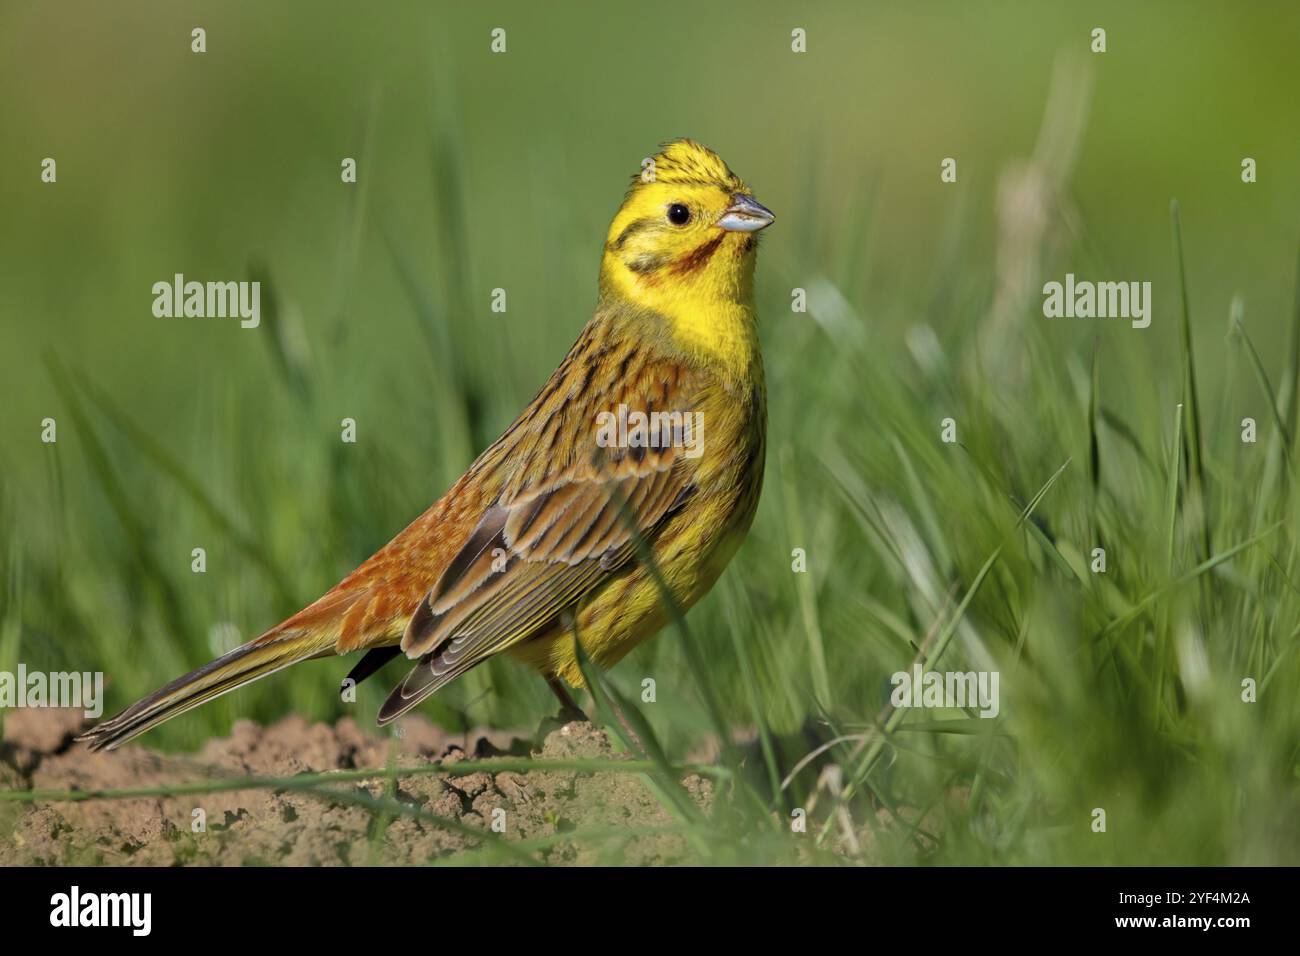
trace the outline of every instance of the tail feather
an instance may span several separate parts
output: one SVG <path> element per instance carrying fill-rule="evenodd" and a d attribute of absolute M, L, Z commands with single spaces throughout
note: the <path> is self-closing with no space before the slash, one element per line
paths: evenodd
<path fill-rule="evenodd" d="M 424 655 L 385 700 L 377 716 L 378 726 L 384 726 L 404 715 L 441 688 L 483 661 L 471 657 L 449 662 L 434 653 Z"/>
<path fill-rule="evenodd" d="M 92 751 L 111 750 L 167 720 L 239 687 L 305 659 L 333 652 L 333 639 L 313 632 L 259 639 L 244 645 L 173 681 L 109 719 L 98 724 L 77 738 L 88 743 Z"/>

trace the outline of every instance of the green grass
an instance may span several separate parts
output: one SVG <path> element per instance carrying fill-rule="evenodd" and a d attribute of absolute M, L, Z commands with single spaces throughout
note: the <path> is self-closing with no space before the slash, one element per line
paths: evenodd
<path fill-rule="evenodd" d="M 736 125 L 710 126 L 708 104 L 680 120 L 665 103 L 648 106 L 656 122 L 620 117 L 617 140 L 578 160 L 580 185 L 566 175 L 566 152 L 541 132 L 537 157 L 501 160 L 470 51 L 456 47 L 420 75 L 430 86 L 416 98 L 366 89 L 346 106 L 362 171 L 390 162 L 382 178 L 306 214 L 310 227 L 277 240 L 275 230 L 300 211 L 238 164 L 249 198 L 234 240 L 168 256 L 134 219 L 141 263 L 117 260 L 127 292 L 107 296 L 123 354 L 98 330 L 69 323 L 23 337 L 24 419 L 2 451 L 0 667 L 104 669 L 117 708 L 277 621 L 328 588 L 429 504 L 504 427 L 558 361 L 591 307 L 600 231 L 635 160 L 607 171 L 623 152 L 684 131 L 712 140 L 779 213 L 761 251 L 758 288 L 770 394 L 769 453 L 763 502 L 748 541 L 710 597 L 594 685 L 641 715 L 654 748 L 643 770 L 704 862 L 819 862 L 845 823 L 883 827 L 865 862 L 959 864 L 1300 864 L 1300 567 L 1295 435 L 1300 428 L 1300 290 L 1292 307 L 1295 193 L 1268 193 L 1288 224 L 1250 234 L 1236 251 L 1215 244 L 1241 186 L 1212 178 L 1181 140 L 1158 151 L 1173 173 L 1112 183 L 1133 154 L 1113 145 L 1146 129 L 1120 103 L 1137 67 L 1119 55 L 1100 65 L 1095 125 L 1084 138 L 1069 234 L 1034 237 L 1043 276 L 1156 280 L 1154 324 L 1044 320 L 1036 290 L 999 318 L 997 173 L 1009 160 L 984 141 L 966 193 L 935 214 L 930 191 L 891 168 L 885 178 L 836 152 L 833 107 L 809 106 L 819 131 L 776 160 Z M 372 716 L 400 669 L 390 665 L 345 706 L 335 692 L 351 661 L 311 662 L 225 697 L 148 735 L 146 745 L 191 750 L 238 718 Z M 258 331 L 135 324 L 142 279 L 203 267 L 259 276 L 277 303 Z M 492 661 L 441 693 L 420 711 L 450 728 L 533 726 L 554 707 L 543 683 L 509 661 Z M 941 670 L 998 670 L 1001 715 L 890 711 L 889 676 L 920 659 Z M 707 820 L 676 792 L 672 774 L 694 742 L 720 732 L 755 742 L 725 751 L 715 772 L 725 797 Z M 1011 100 L 1006 120 L 1027 155 L 1042 103 Z M 35 445 L 31 414 L 58 418 L 58 445 Z M 1180 93 L 1179 126 L 1160 135 L 1193 136 L 1192 91 Z M 489 314 L 486 289 L 508 287 L 510 313 Z M 788 835 L 789 812 L 812 805 L 808 834 Z M 391 799 L 373 798 L 378 819 L 413 811 Z M 358 419 L 358 444 L 339 442 L 341 418 Z M 316 145 L 322 131 L 298 118 L 297 142 Z M 794 286 L 809 290 L 809 314 L 790 312 Z M 312 199 L 335 187 L 326 176 L 299 186 Z M 642 678 L 656 680 L 657 703 L 639 705 Z M 190 572 L 192 548 L 207 549 L 208 573 Z M 1279 182 L 1296 156 L 1284 153 L 1267 169 Z M 86 284 L 115 282 L 87 259 Z M 1107 833 L 1091 832 L 1093 808 L 1106 810 Z M 1256 420 L 1257 443 L 1240 441 L 1246 416 Z M 792 572 L 793 549 L 806 550 L 807 573 Z M 249 124 L 265 132 L 273 120 L 254 108 Z M 1256 681 L 1258 701 L 1242 702 L 1244 679 Z M 933 253 L 908 263 L 896 244 Z M 908 141 L 886 115 L 887 141 Z M 1176 186 L 1184 213 L 1166 214 Z M 917 26 L 894 14 L 897 36 Z M 949 417 L 959 441 L 939 439 Z"/>

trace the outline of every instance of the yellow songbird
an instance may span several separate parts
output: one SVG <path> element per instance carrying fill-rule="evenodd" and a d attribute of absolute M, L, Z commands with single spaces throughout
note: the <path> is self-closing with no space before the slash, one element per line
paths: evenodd
<path fill-rule="evenodd" d="M 765 464 L 765 383 L 756 325 L 753 284 L 758 233 L 775 218 L 715 153 L 691 140 L 668 143 L 634 180 L 606 235 L 595 314 L 561 364 L 524 411 L 435 504 L 320 599 L 257 638 L 173 682 L 84 734 L 92 749 L 112 748 L 168 719 L 250 681 L 308 658 L 369 651 L 349 675 L 359 682 L 401 651 L 416 662 L 378 712 L 381 725 L 406 713 L 439 688 L 495 654 L 506 652 L 538 669 L 567 708 L 573 706 L 564 685 L 583 686 L 573 635 L 596 665 L 610 667 L 669 620 L 663 586 L 683 611 L 708 591 L 745 536 L 756 509 Z"/>

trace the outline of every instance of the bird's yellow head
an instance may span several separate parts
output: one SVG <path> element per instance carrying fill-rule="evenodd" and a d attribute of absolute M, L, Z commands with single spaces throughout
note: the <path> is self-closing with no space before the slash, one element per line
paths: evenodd
<path fill-rule="evenodd" d="M 683 346 L 705 353 L 735 351 L 737 334 L 752 335 L 752 330 L 734 327 L 753 323 L 753 275 L 758 232 L 774 220 L 773 214 L 754 199 L 750 190 L 712 150 L 686 138 L 666 144 L 637 174 L 608 232 L 599 280 L 602 298 L 629 301 L 667 317 Z M 737 357 L 721 354 L 726 361 Z"/>

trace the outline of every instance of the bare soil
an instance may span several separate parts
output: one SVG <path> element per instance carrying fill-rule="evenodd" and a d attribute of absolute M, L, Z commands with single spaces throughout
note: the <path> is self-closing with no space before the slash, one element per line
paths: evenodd
<path fill-rule="evenodd" d="M 332 784 L 341 795 L 266 788 L 175 796 L 67 802 L 0 802 L 0 866 L 82 864 L 127 865 L 420 865 L 472 854 L 487 842 L 477 835 L 497 824 L 511 843 L 523 840 L 533 859 L 550 864 L 667 863 L 682 861 L 687 847 L 677 835 L 649 832 L 673 822 L 642 779 L 634 774 L 500 771 L 455 776 L 427 775 Z M 78 711 L 20 710 L 6 714 L 4 743 L 0 744 L 0 789 L 91 790 L 154 787 L 223 778 L 266 777 L 383 767 L 392 759 L 402 768 L 527 756 L 549 759 L 614 758 L 606 733 L 585 722 L 543 724 L 536 735 L 519 736 L 488 730 L 453 736 L 418 716 L 403 720 L 400 735 L 372 735 L 347 717 L 333 726 L 291 717 L 267 727 L 241 720 L 226 738 L 212 740 L 196 755 L 168 755 L 138 745 L 96 755 L 71 739 L 84 723 Z M 694 800 L 706 807 L 712 796 L 711 783 L 693 775 L 682 781 Z M 356 802 L 370 798 L 399 801 L 411 814 L 379 813 Z M 578 831 L 605 833 L 601 839 L 565 837 Z M 198 809 L 205 825 L 195 824 Z"/>

